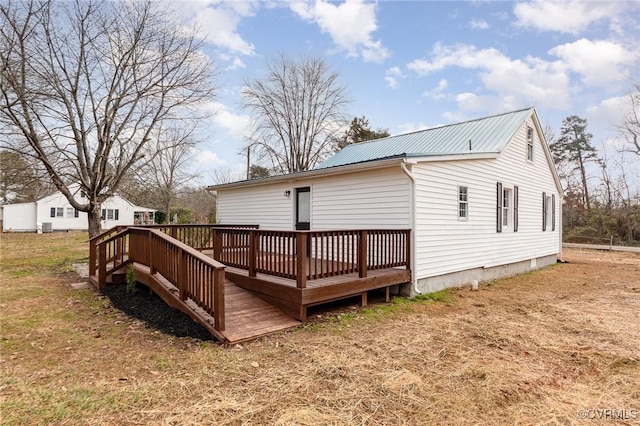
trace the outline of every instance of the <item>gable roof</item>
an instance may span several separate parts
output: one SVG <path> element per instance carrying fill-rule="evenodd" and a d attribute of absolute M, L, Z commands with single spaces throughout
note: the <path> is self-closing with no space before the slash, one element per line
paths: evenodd
<path fill-rule="evenodd" d="M 320 169 L 396 157 L 424 157 L 477 154 L 499 153 L 504 149 L 515 133 L 534 111 L 534 107 L 473 120 L 370 141 L 350 144 L 320 165 L 315 169 Z"/>

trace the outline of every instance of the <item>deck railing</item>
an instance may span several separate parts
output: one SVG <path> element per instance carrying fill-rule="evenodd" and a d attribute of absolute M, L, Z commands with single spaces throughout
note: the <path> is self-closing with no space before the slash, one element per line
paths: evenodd
<path fill-rule="evenodd" d="M 107 276 L 133 263 L 149 267 L 149 276 L 153 278 L 158 274 L 178 289 L 180 299 L 184 301 L 190 299 L 206 312 L 214 318 L 214 326 L 219 332 L 225 329 L 224 282 L 224 265 L 181 242 L 167 235 L 160 230 L 149 227 L 128 227 L 114 233 L 109 231 L 108 237 L 96 243 L 96 249 L 98 262 L 98 285 L 101 289 L 106 283 Z"/>
<path fill-rule="evenodd" d="M 212 230 L 216 228 L 249 229 L 257 229 L 259 225 L 247 225 L 235 224 L 231 225 L 211 224 L 165 224 L 161 225 L 137 225 L 136 228 L 151 229 L 157 230 L 178 240 L 199 251 L 213 250 L 214 243 Z M 97 256 L 97 246 L 100 242 L 108 239 L 112 236 L 121 231 L 130 228 L 127 226 L 117 226 L 105 231 L 89 240 L 89 271 L 90 275 L 95 275 L 98 267 Z"/>
<path fill-rule="evenodd" d="M 260 273 L 296 280 L 297 287 L 305 289 L 307 280 L 325 278 L 358 272 L 359 277 L 364 278 L 369 270 L 399 267 L 410 269 L 410 230 L 346 230 L 324 231 L 274 231 L 254 229 L 235 229 L 217 228 L 212 231 L 214 241 L 213 258 L 226 265 L 247 270 L 250 277 Z"/>

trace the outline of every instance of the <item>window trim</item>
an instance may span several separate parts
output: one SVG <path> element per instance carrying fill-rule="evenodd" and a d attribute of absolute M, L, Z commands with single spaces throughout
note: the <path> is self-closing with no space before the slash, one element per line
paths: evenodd
<path fill-rule="evenodd" d="M 527 128 L 526 145 L 526 157 L 528 162 L 533 162 L 534 160 L 534 133 L 533 128 L 528 126 Z"/>
<path fill-rule="evenodd" d="M 503 187 L 503 195 L 502 199 L 503 203 L 502 218 L 502 228 L 511 228 L 513 225 L 513 219 L 511 215 L 513 211 L 513 188 Z"/>
<path fill-rule="evenodd" d="M 458 185 L 458 221 L 469 221 L 469 191 L 468 186 Z M 462 190 L 464 189 L 464 200 L 462 199 L 463 194 Z M 464 211 L 464 215 L 460 214 Z M 464 210 L 463 208 L 464 205 Z"/>

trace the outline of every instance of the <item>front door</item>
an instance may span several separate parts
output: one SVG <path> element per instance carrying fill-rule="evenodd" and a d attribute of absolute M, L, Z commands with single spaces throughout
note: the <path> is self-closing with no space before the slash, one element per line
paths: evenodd
<path fill-rule="evenodd" d="M 296 217 L 295 230 L 310 230 L 310 212 L 311 208 L 310 187 L 303 187 L 301 188 L 296 188 Z"/>

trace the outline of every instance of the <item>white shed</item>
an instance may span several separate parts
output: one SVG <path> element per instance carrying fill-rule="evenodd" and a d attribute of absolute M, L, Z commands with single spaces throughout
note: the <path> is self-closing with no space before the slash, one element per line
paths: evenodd
<path fill-rule="evenodd" d="M 412 269 L 413 285 L 404 289 L 409 294 L 430 292 L 449 287 L 516 274 L 554 263 L 561 252 L 561 223 L 562 189 L 535 110 L 530 108 L 508 113 L 347 146 L 315 170 L 254 180 L 211 186 L 217 193 L 217 216 L 219 223 L 259 224 L 262 229 L 288 230 L 383 229 L 412 229 Z"/>
<path fill-rule="evenodd" d="M 87 213 L 75 210 L 62 193 L 57 192 L 50 195 L 29 203 L 8 204 L 3 206 L 3 231 L 12 232 L 22 232 L 74 230 L 88 230 Z M 127 200 L 115 194 L 102 204 L 102 227 L 105 229 L 120 225 L 132 225 L 136 223 L 134 217 L 152 217 L 156 210 L 136 206 Z M 70 190 L 81 203 L 84 196 L 79 190 L 79 185 L 71 185 Z"/>

